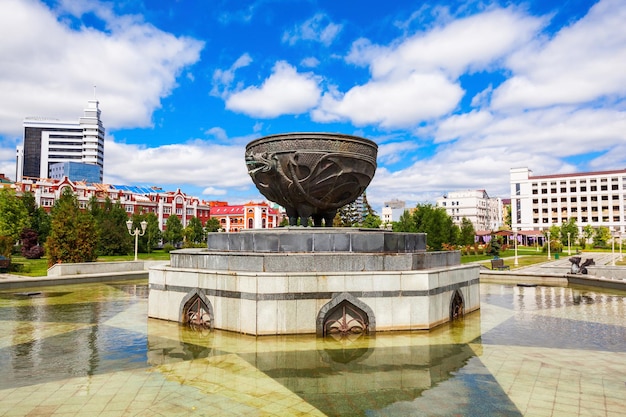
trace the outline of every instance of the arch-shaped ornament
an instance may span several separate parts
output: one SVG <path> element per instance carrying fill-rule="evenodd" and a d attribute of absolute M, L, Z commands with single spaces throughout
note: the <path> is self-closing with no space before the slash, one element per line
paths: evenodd
<path fill-rule="evenodd" d="M 321 308 L 318 314 L 316 325 L 316 332 L 318 336 L 323 337 L 329 335 L 333 335 L 340 338 L 353 335 L 374 334 L 376 328 L 375 317 L 372 309 L 366 304 L 349 293 L 344 292 L 337 295 L 330 301 Z"/>
<path fill-rule="evenodd" d="M 214 319 L 212 305 L 204 293 L 196 289 L 185 295 L 180 305 L 180 322 L 196 329 L 211 329 L 213 325 Z"/>
<path fill-rule="evenodd" d="M 461 318 L 464 316 L 464 301 L 462 293 L 458 289 L 453 292 L 450 302 L 450 322 Z"/>

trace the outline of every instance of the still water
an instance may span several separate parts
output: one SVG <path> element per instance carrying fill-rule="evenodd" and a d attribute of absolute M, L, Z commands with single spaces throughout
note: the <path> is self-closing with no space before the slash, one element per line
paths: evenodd
<path fill-rule="evenodd" d="M 459 321 L 428 332 L 379 333 L 374 337 L 338 341 L 307 336 L 253 337 L 219 331 L 193 331 L 172 323 L 147 318 L 147 282 L 133 282 L 79 285 L 0 292 L 0 415 L 5 416 L 133 416 L 222 415 L 231 416 L 522 416 L 626 415 L 626 293 L 559 287 L 519 287 L 511 285 L 481 284 L 481 310 Z"/>

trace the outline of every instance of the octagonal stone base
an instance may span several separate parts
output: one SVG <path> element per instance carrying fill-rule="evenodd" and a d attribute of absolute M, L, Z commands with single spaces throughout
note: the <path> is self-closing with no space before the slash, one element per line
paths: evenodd
<path fill-rule="evenodd" d="M 421 239 L 425 243 L 424 235 L 409 236 L 408 246 L 406 236 L 397 236 L 390 232 L 361 232 L 355 229 L 338 237 L 336 230 L 298 228 L 254 233 L 221 233 L 209 238 L 209 249 L 189 249 L 171 252 L 171 264 L 150 269 L 149 317 L 185 322 L 185 303 L 194 298 L 200 298 L 210 311 L 212 328 L 254 335 L 322 333 L 326 314 L 342 302 L 350 303 L 366 315 L 370 333 L 378 331 L 431 329 L 450 320 L 453 314 L 453 303 L 461 301 L 462 315 L 479 309 L 479 266 L 460 265 L 460 254 L 456 252 L 425 252 L 416 242 Z M 315 250 L 315 242 L 329 241 L 344 241 L 336 246 L 325 244 L 322 251 Z M 288 251 L 285 247 L 299 245 L 299 251 Z M 218 250 L 216 241 L 223 242 Z M 396 245 L 389 242 L 405 242 Z"/>

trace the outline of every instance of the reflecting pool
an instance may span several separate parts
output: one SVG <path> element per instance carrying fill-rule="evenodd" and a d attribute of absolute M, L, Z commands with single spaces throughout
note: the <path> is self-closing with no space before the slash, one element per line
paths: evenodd
<path fill-rule="evenodd" d="M 0 292 L 0 416 L 185 416 L 189 415 L 224 416 L 549 416 L 626 416 L 626 294 L 570 287 L 519 287 L 511 285 L 481 284 L 481 311 L 430 332 L 400 332 L 338 341 L 307 336 L 266 336 L 258 338 L 220 331 L 194 331 L 172 323 L 147 318 L 147 281 L 50 287 Z"/>

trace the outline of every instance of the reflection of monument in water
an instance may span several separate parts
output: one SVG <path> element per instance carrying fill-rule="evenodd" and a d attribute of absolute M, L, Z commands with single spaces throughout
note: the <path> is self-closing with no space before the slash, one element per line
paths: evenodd
<path fill-rule="evenodd" d="M 430 389 L 445 406 L 459 406 L 455 401 L 467 401 L 467 393 L 459 390 L 464 384 L 456 382 L 453 388 L 437 389 L 443 382 L 455 379 L 469 361 L 481 352 L 479 317 L 474 317 L 471 324 L 461 323 L 457 325 L 443 326 L 431 332 L 418 334 L 403 333 L 403 341 L 399 343 L 393 334 L 380 334 L 375 337 L 363 337 L 354 343 L 302 336 L 296 338 L 272 337 L 254 337 L 225 332 L 212 332 L 204 337 L 183 326 L 178 326 L 179 338 L 171 338 L 173 324 L 161 321 L 148 321 L 148 362 L 153 366 L 158 366 L 165 378 L 174 381 L 184 380 L 186 385 L 213 392 L 237 389 L 237 380 L 243 385 L 270 387 L 278 383 L 326 415 L 387 415 L 384 411 L 389 407 L 401 407 L 423 396 Z M 396 412 L 389 415 L 415 415 L 408 412 Z M 249 398 L 261 394 L 253 388 Z M 482 386 L 480 390 L 491 390 Z M 194 377 L 190 378 L 190 368 Z"/>
<path fill-rule="evenodd" d="M 369 140 L 353 136 L 322 133 L 293 133 L 262 138 L 247 144 L 246 161 L 251 176 L 261 194 L 285 207 L 292 226 L 286 228 L 251 230 L 235 233 L 213 233 L 208 236 L 207 249 L 188 249 L 172 252 L 170 265 L 153 268 L 150 272 L 149 317 L 256 335 L 310 333 L 344 335 L 391 330 L 429 329 L 479 308 L 478 266 L 460 265 L 460 252 L 426 252 L 425 234 L 397 233 L 382 230 L 324 227 L 296 227 L 298 223 L 306 225 L 311 217 L 316 226 L 331 226 L 337 209 L 357 199 L 369 184 L 375 172 L 377 145 Z"/>

